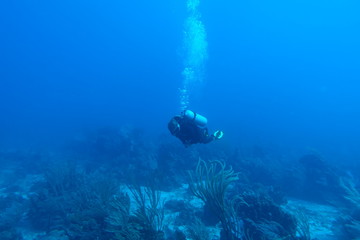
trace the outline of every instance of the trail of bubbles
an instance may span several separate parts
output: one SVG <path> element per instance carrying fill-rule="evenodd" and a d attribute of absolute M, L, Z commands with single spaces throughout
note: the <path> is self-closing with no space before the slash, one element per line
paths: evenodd
<path fill-rule="evenodd" d="M 180 107 L 182 111 L 187 109 L 189 105 L 191 92 L 194 87 L 201 84 L 203 81 L 204 75 L 205 65 L 207 58 L 207 47 L 206 32 L 203 24 L 200 19 L 200 14 L 198 10 L 200 0 L 187 0 L 187 6 L 188 16 L 185 23 L 184 36 L 183 42 L 184 48 L 184 68 L 182 72 L 183 82 L 182 88 L 180 90 Z"/>

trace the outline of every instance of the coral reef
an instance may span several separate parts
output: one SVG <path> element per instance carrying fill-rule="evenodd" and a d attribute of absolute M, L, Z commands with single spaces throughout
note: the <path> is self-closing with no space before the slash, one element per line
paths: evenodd
<path fill-rule="evenodd" d="M 148 138 L 141 130 L 124 127 L 120 129 L 112 128 L 103 128 L 78 138 L 58 151 L 12 150 L 0 151 L 0 239 L 26 240 L 43 239 L 74 240 L 101 239 L 112 240 L 221 240 L 281 239 L 287 240 L 334 239 L 351 240 L 360 237 L 360 193 L 358 172 L 330 164 L 325 158 L 315 153 L 289 157 L 258 146 L 245 150 L 240 147 L 233 149 L 227 144 L 202 145 L 184 149 L 177 141 L 164 137 L 155 143 L 152 137 Z M 298 207 L 300 200 L 313 204 L 311 210 L 305 208 Z M 327 212 L 321 206 L 333 207 L 337 211 Z M 298 205 L 289 209 L 288 203 Z M 326 229 L 326 234 L 319 234 L 320 230 Z M 323 221 L 328 215 L 329 221 Z"/>
<path fill-rule="evenodd" d="M 237 226 L 239 224 L 234 217 L 233 209 L 232 205 L 228 199 L 226 199 L 226 192 L 231 183 L 238 180 L 237 174 L 231 169 L 226 169 L 226 165 L 220 161 L 216 161 L 207 163 L 200 159 L 197 166 L 195 173 L 190 173 L 190 190 L 194 195 L 204 201 L 205 205 L 205 209 L 209 208 L 221 223 L 223 231 L 225 235 L 224 239 L 240 239 L 240 233 Z"/>

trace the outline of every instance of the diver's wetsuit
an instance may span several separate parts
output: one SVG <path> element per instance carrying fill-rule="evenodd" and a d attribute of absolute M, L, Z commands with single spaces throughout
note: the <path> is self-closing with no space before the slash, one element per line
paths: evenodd
<path fill-rule="evenodd" d="M 186 118 L 182 116 L 175 116 L 171 121 L 175 120 L 179 123 L 180 127 L 180 131 L 173 135 L 180 139 L 185 146 L 189 146 L 193 144 L 199 143 L 203 143 L 205 144 L 210 142 L 215 139 L 214 138 L 214 137 L 208 134 L 208 130 L 206 127 L 202 128 L 196 125 L 194 121 Z"/>

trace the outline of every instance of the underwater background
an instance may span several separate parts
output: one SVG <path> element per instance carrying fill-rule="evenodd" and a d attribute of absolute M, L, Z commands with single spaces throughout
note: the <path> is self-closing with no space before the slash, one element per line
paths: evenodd
<path fill-rule="evenodd" d="M 204 239 L 360 239 L 359 146 L 360 127 L 360 63 L 359 2 L 354 0 L 334 1 L 265 1 L 261 0 L 227 1 L 184 0 L 84 1 L 3 0 L 0 4 L 0 207 L 0 239 Z M 224 130 L 224 139 L 204 145 L 196 145 L 186 148 L 167 129 L 168 120 L 188 108 L 208 118 L 208 131 Z M 214 199 L 199 196 L 199 183 L 208 182 L 218 187 L 201 189 L 222 199 L 221 207 L 213 205 Z M 197 230 L 186 225 L 194 221 Z M 219 185 L 220 179 L 229 184 Z M 214 190 L 222 189 L 224 196 Z M 243 199 L 234 205 L 235 199 Z"/>

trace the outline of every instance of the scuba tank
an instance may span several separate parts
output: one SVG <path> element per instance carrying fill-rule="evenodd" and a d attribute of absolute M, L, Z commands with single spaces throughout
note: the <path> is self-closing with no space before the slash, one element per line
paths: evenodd
<path fill-rule="evenodd" d="M 183 113 L 183 114 L 186 119 L 194 121 L 197 126 L 201 128 L 204 128 L 206 126 L 207 122 L 207 118 L 190 110 L 185 110 Z"/>

